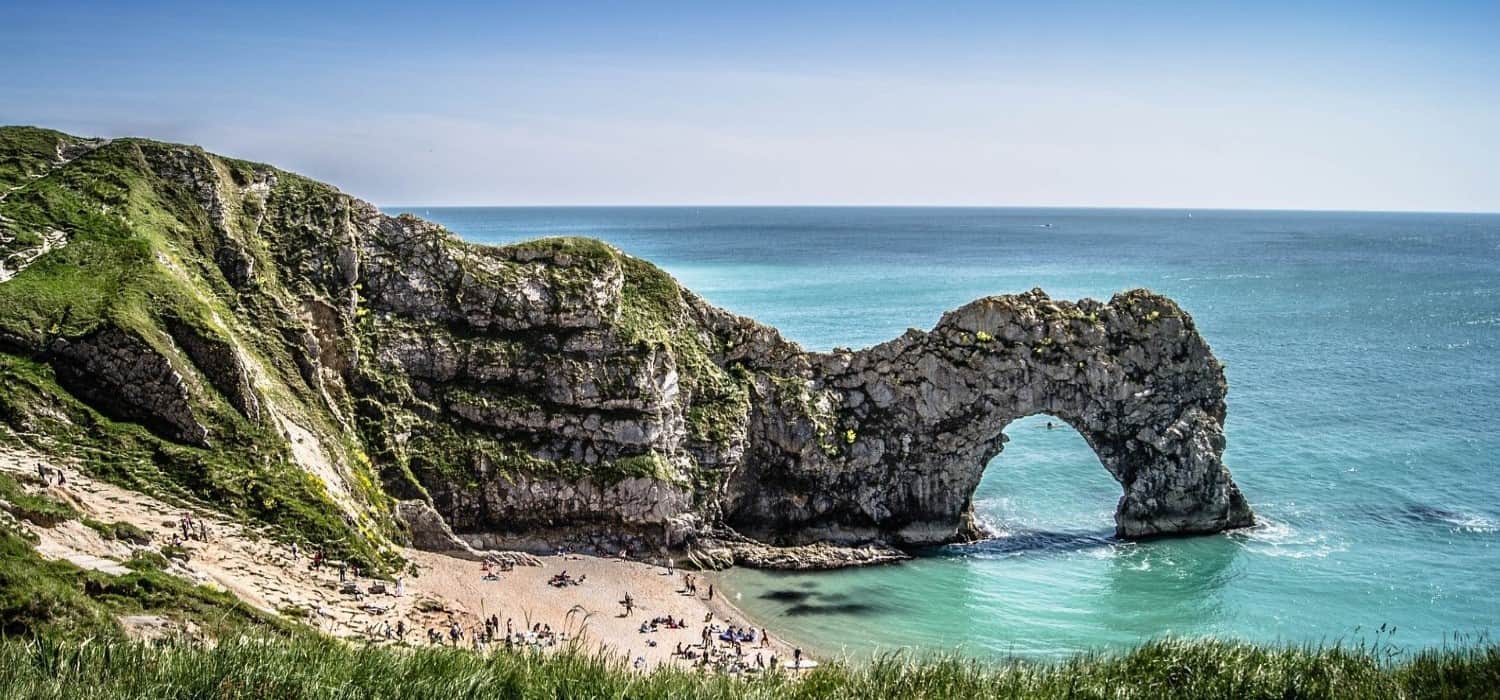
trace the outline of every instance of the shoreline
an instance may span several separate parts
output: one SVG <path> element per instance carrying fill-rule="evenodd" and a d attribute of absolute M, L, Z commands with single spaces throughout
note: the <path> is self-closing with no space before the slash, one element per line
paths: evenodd
<path fill-rule="evenodd" d="M 32 483 L 28 489 L 75 507 L 81 517 L 47 527 L 25 524 L 39 538 L 33 547 L 40 556 L 113 575 L 129 573 L 123 566 L 140 548 L 156 551 L 179 541 L 179 519 L 187 515 L 209 535 L 182 539 L 186 560 L 170 559 L 166 571 L 190 582 L 229 592 L 249 605 L 340 638 L 370 641 L 384 645 L 426 645 L 435 633 L 443 646 L 464 646 L 487 652 L 503 649 L 507 620 L 514 645 L 560 650 L 576 639 L 589 650 L 621 656 L 630 667 L 645 671 L 663 666 L 700 667 L 704 626 L 715 625 L 711 647 L 721 665 L 728 666 L 734 645 L 717 640 L 719 632 L 731 626 L 755 630 L 756 641 L 742 644 L 745 664 L 755 669 L 757 652 L 768 668 L 773 653 L 779 662 L 792 659 L 793 647 L 772 629 L 770 646 L 760 646 L 761 626 L 726 598 L 716 572 L 675 569 L 638 561 L 579 554 L 539 556 L 540 565 L 492 571 L 487 563 L 404 547 L 401 555 L 414 567 L 390 580 L 362 577 L 332 561 L 316 568 L 310 566 L 311 546 L 305 552 L 271 539 L 261 530 L 205 509 L 172 504 L 89 476 L 74 459 L 60 459 L 24 448 L 0 447 L 0 470 L 30 483 L 38 463 L 66 476 L 66 485 Z M 192 628 L 158 616 L 142 615 L 120 620 L 129 635 L 144 639 L 196 635 Z M 139 546 L 105 538 L 82 521 L 86 518 L 106 523 L 128 523 L 151 535 L 151 544 Z M 642 632 L 640 623 L 669 617 L 682 626 Z M 681 589 L 686 574 L 697 578 L 701 592 L 692 596 Z M 581 584 L 555 587 L 548 581 L 563 572 Z M 698 655 L 697 661 L 675 655 L 678 644 Z M 621 602 L 627 593 L 635 602 L 627 617 Z M 716 586 L 712 601 L 704 594 L 708 585 Z M 456 622 L 460 629 L 456 639 L 449 633 Z M 492 615 L 497 625 L 485 628 Z M 537 624 L 539 634 L 527 634 Z"/>

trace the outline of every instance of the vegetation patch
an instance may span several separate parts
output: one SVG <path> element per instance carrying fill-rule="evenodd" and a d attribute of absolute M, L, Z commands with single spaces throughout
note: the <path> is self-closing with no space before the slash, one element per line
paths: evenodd
<path fill-rule="evenodd" d="M 199 586 L 162 571 L 160 559 L 140 556 L 125 564 L 132 572 L 118 577 L 77 567 L 67 562 L 42 560 L 27 541 L 0 530 L 0 632 L 9 637 L 59 633 L 73 639 L 119 638 L 122 634 L 116 619 L 120 615 L 150 613 L 196 624 L 210 635 L 227 637 L 255 630 L 278 634 L 306 633 L 248 606 L 230 594 Z M 24 697 L 2 689 L 0 697 Z"/>
<path fill-rule="evenodd" d="M 97 532 L 106 539 L 119 541 L 134 545 L 141 546 L 149 545 L 153 539 L 150 534 L 137 526 L 127 522 L 104 523 L 90 518 L 83 518 L 82 523 Z"/>
<path fill-rule="evenodd" d="M 25 520 L 42 527 L 52 527 L 66 521 L 78 518 L 79 514 L 72 506 L 42 494 L 31 493 L 21 486 L 13 476 L 0 472 L 0 508 L 17 518 Z"/>

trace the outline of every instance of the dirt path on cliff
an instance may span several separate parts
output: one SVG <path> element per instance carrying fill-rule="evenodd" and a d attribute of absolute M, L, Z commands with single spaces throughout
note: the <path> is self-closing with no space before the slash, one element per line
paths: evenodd
<path fill-rule="evenodd" d="M 699 573 L 699 595 L 683 592 L 683 573 L 635 562 L 579 555 L 541 557 L 544 566 L 515 568 L 486 581 L 483 563 L 409 549 L 401 553 L 416 566 L 416 575 L 403 575 L 400 590 L 387 580 L 385 593 L 371 593 L 372 579 L 354 579 L 361 595 L 344 593 L 337 564 L 312 571 L 305 551 L 294 562 L 292 550 L 262 533 L 204 509 L 187 509 L 86 476 L 75 463 L 63 462 L 30 450 L 0 446 L 0 470 L 34 478 L 38 462 L 66 476 L 66 485 L 45 487 L 46 495 L 76 507 L 84 516 L 105 523 L 126 522 L 152 534 L 150 549 L 158 551 L 181 534 L 180 518 L 187 513 L 209 530 L 208 541 L 188 540 L 182 546 L 190 553 L 187 562 L 173 561 L 170 572 L 194 582 L 232 592 L 247 603 L 269 612 L 307 611 L 306 622 L 331 635 L 386 642 L 385 627 L 405 623 L 407 643 L 426 644 L 429 627 L 444 634 L 455 621 L 463 628 L 466 646 L 491 614 L 519 633 L 540 623 L 567 639 L 579 638 L 592 648 L 607 649 L 651 668 L 664 664 L 692 665 L 692 661 L 673 655 L 679 644 L 701 655 L 700 639 L 707 619 L 720 628 L 748 625 L 744 617 L 721 599 L 705 600 L 709 578 Z M 75 519 L 50 528 L 29 526 L 40 537 L 35 549 L 43 556 L 115 575 L 126 573 L 121 563 L 131 558 L 135 546 L 108 539 Z M 757 653 L 768 663 L 772 654 L 788 660 L 792 650 L 778 642 L 764 649 L 757 643 L 742 645 L 747 665 L 754 666 Z M 686 628 L 640 632 L 641 623 L 666 616 L 685 621 Z M 547 584 L 551 576 L 564 572 L 584 583 L 557 588 Z M 627 617 L 620 602 L 628 593 L 635 602 L 634 612 Z M 716 641 L 716 654 L 730 654 L 732 645 Z M 128 628 L 144 626 L 132 619 Z"/>

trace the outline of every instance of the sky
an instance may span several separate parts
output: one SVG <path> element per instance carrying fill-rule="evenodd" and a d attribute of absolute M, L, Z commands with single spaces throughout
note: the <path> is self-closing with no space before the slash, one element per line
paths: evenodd
<path fill-rule="evenodd" d="M 141 136 L 187 143 L 300 172 L 382 205 L 949 205 L 1500 211 L 1500 2 L 812 2 L 282 3 L 0 1 L 0 123 L 39 125 L 92 136 Z"/>

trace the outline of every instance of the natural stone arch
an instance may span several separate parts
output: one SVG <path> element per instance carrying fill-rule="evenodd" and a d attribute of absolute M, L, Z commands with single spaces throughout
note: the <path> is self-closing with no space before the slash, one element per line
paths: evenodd
<path fill-rule="evenodd" d="M 1003 428 L 1016 418 L 1044 412 L 1067 422 L 1082 435 L 1124 490 L 1115 514 L 1117 536 L 1128 538 L 1211 532 L 1253 524 L 1253 515 L 1222 461 L 1226 383 L 1223 370 L 1185 312 L 1169 299 L 1141 289 L 1117 295 L 1108 303 L 1055 301 L 1035 289 L 1027 294 L 984 298 L 949 313 L 929 332 L 912 330 L 898 339 L 863 350 L 809 355 L 806 371 L 786 382 L 804 382 L 795 401 L 787 401 L 785 382 L 760 379 L 752 412 L 745 466 L 729 476 L 724 495 L 725 522 L 750 537 L 780 544 L 886 542 L 913 546 L 971 539 L 979 535 L 972 521 L 972 496 L 986 464 L 1003 449 Z"/>

